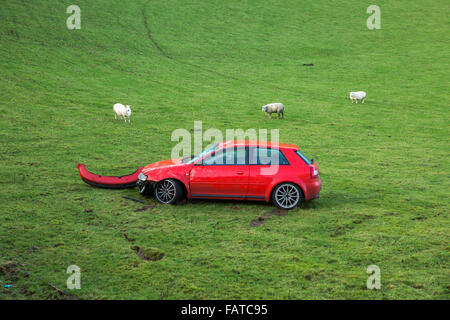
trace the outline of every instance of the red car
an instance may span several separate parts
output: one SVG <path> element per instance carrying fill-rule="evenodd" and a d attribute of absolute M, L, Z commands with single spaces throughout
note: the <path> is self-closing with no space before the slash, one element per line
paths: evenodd
<path fill-rule="evenodd" d="M 165 204 L 173 204 L 180 201 L 183 197 L 205 199 L 230 199 L 272 201 L 281 209 L 292 209 L 303 201 L 318 198 L 321 187 L 321 180 L 319 176 L 318 165 L 302 153 L 296 145 L 289 144 L 252 141 L 226 141 L 215 145 L 205 150 L 199 155 L 187 158 L 155 162 L 144 167 L 138 176 L 137 185 L 141 194 L 153 191 L 158 202 Z"/>

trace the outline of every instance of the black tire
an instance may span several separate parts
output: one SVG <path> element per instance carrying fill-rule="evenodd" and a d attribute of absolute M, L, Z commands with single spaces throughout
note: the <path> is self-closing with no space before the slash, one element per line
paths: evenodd
<path fill-rule="evenodd" d="M 155 199 L 162 204 L 175 204 L 183 199 L 183 188 L 180 183 L 176 180 L 172 179 L 165 179 L 158 182 L 155 187 L 154 190 Z"/>
<path fill-rule="evenodd" d="M 301 204 L 303 197 L 302 191 L 296 184 L 288 182 L 283 182 L 285 183 L 281 183 L 274 188 L 272 194 L 272 201 L 277 207 L 281 209 L 288 210 L 292 209 Z"/>

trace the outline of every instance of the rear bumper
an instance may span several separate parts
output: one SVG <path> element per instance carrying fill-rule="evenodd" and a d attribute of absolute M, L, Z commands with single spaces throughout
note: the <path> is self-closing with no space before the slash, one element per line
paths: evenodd
<path fill-rule="evenodd" d="M 307 192 L 305 201 L 306 200 L 310 200 L 314 199 L 319 198 L 320 193 L 322 185 L 321 179 L 319 177 L 318 179 L 311 182 L 307 184 Z"/>

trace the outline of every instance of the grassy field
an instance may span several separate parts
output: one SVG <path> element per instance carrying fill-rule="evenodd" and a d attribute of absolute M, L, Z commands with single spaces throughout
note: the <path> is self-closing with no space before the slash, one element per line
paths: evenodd
<path fill-rule="evenodd" d="M 28 1 L 10 0 L 0 3 L 0 240 L 0 299 L 64 299 L 49 283 L 80 299 L 450 299 L 449 240 L 449 81 L 449 2 L 444 0 L 398 1 L 379 0 L 382 30 L 368 30 L 366 9 L 372 2 L 352 1 L 336 4 L 321 0 L 246 1 L 230 0 L 159 1 L 77 0 L 81 10 L 81 30 L 68 30 L 66 25 L 68 1 Z M 170 140 L 172 131 L 180 127 L 192 131 L 195 119 L 203 122 L 203 129 L 280 129 L 280 141 L 296 144 L 319 163 L 323 185 L 321 197 L 281 216 L 271 215 L 262 226 L 250 227 L 250 221 L 271 213 L 273 206 L 258 202 L 192 201 L 180 206 L 162 206 L 149 197 L 146 208 L 121 196 L 138 196 L 137 190 L 106 190 L 93 188 L 81 182 L 75 165 L 81 161 L 93 172 L 112 175 L 126 174 L 147 163 L 169 158 L 175 143 Z M 285 120 L 268 119 L 261 111 L 261 105 L 279 101 L 286 105 Z M 112 105 L 117 102 L 132 105 L 132 125 L 113 120 Z M 373 263 L 381 268 L 381 290 L 366 289 L 366 268 Z M 72 264 L 81 267 L 81 290 L 66 289 L 66 268 Z M 165 255 L 160 261 L 143 261 L 131 247 L 156 248 Z M 350 103 L 348 91 L 366 90 L 366 104 Z"/>

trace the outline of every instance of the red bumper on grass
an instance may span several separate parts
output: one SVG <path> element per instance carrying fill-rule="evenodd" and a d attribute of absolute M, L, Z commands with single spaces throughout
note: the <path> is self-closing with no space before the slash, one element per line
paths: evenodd
<path fill-rule="evenodd" d="M 78 164 L 77 167 L 79 171 L 81 179 L 88 184 L 98 187 L 102 188 L 117 189 L 132 188 L 136 186 L 136 182 L 141 171 L 142 171 L 143 167 L 139 167 L 135 172 L 129 175 L 123 176 L 105 176 L 94 174 L 88 171 L 83 164 Z"/>

